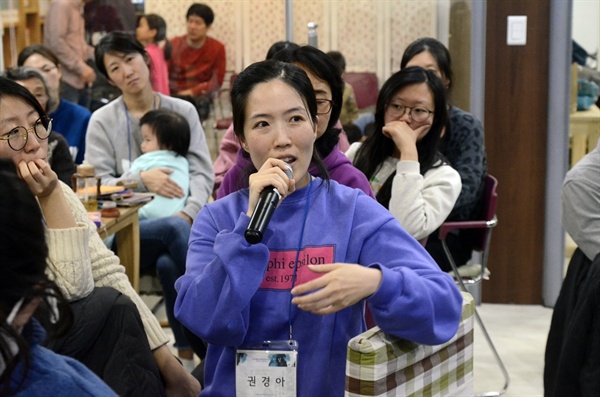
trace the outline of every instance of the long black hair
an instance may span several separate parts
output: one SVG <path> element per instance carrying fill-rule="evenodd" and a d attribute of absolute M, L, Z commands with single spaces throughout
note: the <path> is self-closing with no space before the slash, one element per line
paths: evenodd
<path fill-rule="evenodd" d="M 244 129 L 249 96 L 258 84 L 265 83 L 274 80 L 280 80 L 296 91 L 305 103 L 308 113 L 315 125 L 317 121 L 317 107 L 315 93 L 309 78 L 301 68 L 291 64 L 274 60 L 267 60 L 252 64 L 239 74 L 235 81 L 231 90 L 231 98 L 234 132 L 240 142 L 245 142 Z M 318 170 L 323 180 L 330 180 L 327 171 L 317 151 L 313 150 L 311 162 Z M 239 176 L 239 181 L 247 180 L 248 176 L 257 170 L 250 161 L 249 166 Z M 248 153 L 244 151 L 244 157 L 249 158 Z"/>
<path fill-rule="evenodd" d="M 0 395 L 9 396 L 18 392 L 27 378 L 27 374 L 31 365 L 30 347 L 26 337 L 27 325 L 22 333 L 17 332 L 6 320 L 14 306 L 23 299 L 23 306 L 35 298 L 42 298 L 42 306 L 53 307 L 51 301 L 56 300 L 58 304 L 58 317 L 53 336 L 59 336 L 68 330 L 72 322 L 72 314 L 67 302 L 55 284 L 49 280 L 46 271 L 48 251 L 45 238 L 45 229 L 40 208 L 35 198 L 24 181 L 17 176 L 15 165 L 8 159 L 0 159 L 0 251 L 2 255 L 2 266 L 0 266 L 0 360 L 7 365 L 0 378 Z M 10 385 L 15 367 L 22 362 L 24 367 L 21 378 L 16 381 L 17 386 L 11 389 Z M 10 344 L 18 346 L 18 353 L 15 357 Z M 0 95 L 5 93 L 0 82 Z"/>
<path fill-rule="evenodd" d="M 448 119 L 445 90 L 442 82 L 434 72 L 420 67 L 409 67 L 393 74 L 384 84 L 379 93 L 376 106 L 374 127 L 357 152 L 353 164 L 366 175 L 367 179 L 371 180 L 386 159 L 393 154 L 395 144 L 393 140 L 383 134 L 382 130 L 385 125 L 385 113 L 394 96 L 401 90 L 409 86 L 419 84 L 426 84 L 433 97 L 435 107 L 433 117 L 433 122 L 428 132 L 416 145 L 418 153 L 420 166 L 420 174 L 424 174 L 430 169 L 441 164 L 442 157 L 438 150 L 441 135 Z M 395 171 L 385 182 L 376 197 L 379 202 L 387 208 L 391 194 L 391 186 Z"/>

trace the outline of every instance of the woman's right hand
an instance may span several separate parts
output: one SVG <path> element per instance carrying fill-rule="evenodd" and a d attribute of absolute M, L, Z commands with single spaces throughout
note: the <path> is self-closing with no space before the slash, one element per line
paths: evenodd
<path fill-rule="evenodd" d="M 58 179 L 57 174 L 53 171 L 48 163 L 42 159 L 36 159 L 28 162 L 22 161 L 20 162 L 17 167 L 19 175 L 27 184 L 32 193 L 38 198 L 42 198 L 48 196 L 53 193 L 58 186 Z"/>
<path fill-rule="evenodd" d="M 182 188 L 169 177 L 169 176 L 173 171 L 167 168 L 155 168 L 150 170 L 140 172 L 140 177 L 148 190 L 149 191 L 160 195 L 167 198 L 180 198 L 185 196 Z"/>
<path fill-rule="evenodd" d="M 261 193 L 266 187 L 271 186 L 275 187 L 284 198 L 295 190 L 295 179 L 289 179 L 285 172 L 288 168 L 288 164 L 279 159 L 273 158 L 269 158 L 257 172 L 249 176 L 249 199 L 247 215 L 251 217 L 253 213 Z"/>

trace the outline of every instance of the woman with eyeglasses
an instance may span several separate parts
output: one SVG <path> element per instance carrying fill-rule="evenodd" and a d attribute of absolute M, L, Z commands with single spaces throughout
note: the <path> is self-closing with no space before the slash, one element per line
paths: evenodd
<path fill-rule="evenodd" d="M 85 151 L 85 136 L 91 113 L 87 108 L 61 98 L 59 94 L 62 75 L 62 67 L 57 57 L 50 49 L 39 44 L 34 44 L 24 48 L 18 55 L 17 64 L 20 67 L 24 66 L 33 68 L 39 71 L 45 79 L 48 89 L 48 106 L 46 110 L 47 114 L 54 120 L 54 128 L 64 136 L 68 143 L 71 154 L 76 164 L 82 164 Z"/>
<path fill-rule="evenodd" d="M 0 248 L 2 255 L 2 265 L 0 269 L 0 395 L 16 397 L 35 396 L 97 396 L 102 397 L 117 396 L 113 391 L 84 365 L 71 358 L 59 355 L 41 345 L 48 334 L 33 315 L 42 307 L 52 308 L 48 313 L 55 325 L 55 332 L 60 335 L 67 332 L 72 322 L 72 316 L 67 302 L 56 285 L 48 276 L 46 262 L 48 253 L 47 238 L 43 219 L 38 202 L 29 189 L 26 183 L 19 179 L 13 163 L 7 159 L 0 159 Z"/>
<path fill-rule="evenodd" d="M 396 217 L 405 230 L 417 240 L 424 240 L 443 223 L 452 209 L 461 189 L 460 175 L 444 160 L 438 150 L 439 142 L 447 120 L 446 96 L 442 81 L 431 71 L 418 67 L 412 67 L 401 70 L 390 77 L 381 88 L 376 105 L 374 128 L 363 143 L 353 143 L 346 154 L 357 168 L 363 172 L 369 180 L 378 201 Z"/>
<path fill-rule="evenodd" d="M 74 325 L 67 336 L 46 341 L 46 346 L 57 352 L 77 359 L 97 374 L 119 395 L 136 396 L 196 396 L 200 390 L 199 384 L 183 367 L 172 354 L 167 346 L 168 340 L 159 322 L 131 285 L 117 256 L 108 249 L 98 235 L 96 225 L 90 220 L 87 212 L 71 188 L 59 180 L 46 161 L 48 148 L 47 139 L 51 127 L 50 120 L 37 100 L 26 88 L 7 78 L 0 76 L 0 157 L 8 158 L 16 165 L 18 174 L 36 197 L 44 217 L 48 244 L 48 272 L 70 304 L 74 314 Z"/>
<path fill-rule="evenodd" d="M 64 137 L 56 129 L 51 118 L 48 138 L 48 155 L 47 160 L 53 171 L 57 173 L 59 179 L 70 186 L 72 176 L 76 171 L 76 167 L 67 142 Z M 27 67 L 17 67 L 7 71 L 5 76 L 10 79 L 17 82 L 29 90 L 35 97 L 45 111 L 53 106 L 53 99 L 50 97 L 48 87 L 44 78 L 40 72 L 33 68 Z M 25 146 L 26 133 L 22 130 L 21 139 L 13 138 L 12 143 L 9 139 L 9 145 L 14 145 L 14 149 L 19 150 Z M 45 138 L 42 130 L 39 128 L 34 130 L 38 138 Z"/>
<path fill-rule="evenodd" d="M 462 221 L 479 219 L 481 211 L 487 173 L 487 160 L 484 137 L 484 131 L 482 123 L 470 113 L 450 104 L 450 99 L 448 99 L 448 125 L 440 141 L 440 151 L 461 176 L 462 188 L 454 207 L 448 217 L 447 221 Z M 443 82 L 447 95 L 451 93 L 453 78 L 450 53 L 446 47 L 439 41 L 433 38 L 426 37 L 417 39 L 406 48 L 401 61 L 400 67 L 420 66 L 433 71 Z M 447 235 L 446 242 L 457 265 L 464 265 L 471 257 L 474 243 L 471 231 L 465 230 Z M 443 270 L 450 271 L 451 267 L 436 232 L 428 239 L 426 248 Z"/>
<path fill-rule="evenodd" d="M 293 64 L 301 68 L 308 76 L 313 86 L 317 100 L 317 114 L 318 118 L 317 131 L 317 139 L 315 143 L 315 148 L 322 160 L 331 179 L 344 185 L 359 189 L 374 198 L 373 192 L 363 174 L 354 167 L 339 148 L 339 144 L 341 129 L 336 128 L 341 110 L 343 94 L 345 84 L 337 67 L 325 53 L 315 47 L 307 46 L 296 47 L 292 46 L 276 53 L 273 59 Z M 248 186 L 248 173 L 250 168 L 246 167 L 250 162 L 248 152 L 242 148 L 238 153 L 237 164 L 227 172 L 217 192 L 217 198 L 224 197 L 228 194 Z M 310 167 L 311 175 L 318 176 L 319 172 L 316 167 Z"/>

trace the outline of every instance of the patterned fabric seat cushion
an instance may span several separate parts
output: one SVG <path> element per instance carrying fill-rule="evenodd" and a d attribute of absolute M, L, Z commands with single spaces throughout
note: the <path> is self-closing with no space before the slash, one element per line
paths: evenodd
<path fill-rule="evenodd" d="M 468 395 L 467 389 L 472 393 L 473 379 L 473 326 L 475 305 L 472 295 L 463 292 L 463 311 L 460 325 L 457 334 L 449 341 L 443 344 L 434 346 L 421 345 L 384 334 L 377 326 L 349 340 L 346 370 L 345 397 L 374 396 L 448 396 L 457 393 Z"/>

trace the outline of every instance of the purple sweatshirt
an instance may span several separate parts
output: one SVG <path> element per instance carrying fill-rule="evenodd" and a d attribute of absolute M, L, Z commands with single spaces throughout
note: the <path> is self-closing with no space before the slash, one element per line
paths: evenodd
<path fill-rule="evenodd" d="M 375 198 L 374 194 L 366 177 L 361 171 L 354 167 L 348 158 L 339 149 L 337 144 L 328 156 L 322 159 L 331 179 L 336 181 L 343 185 L 361 190 L 370 197 Z M 248 187 L 248 179 L 240 180 L 240 175 L 244 169 L 250 165 L 250 160 L 242 155 L 244 149 L 240 149 L 237 154 L 237 162 L 226 174 L 217 192 L 216 199 L 221 198 L 240 189 Z M 318 169 L 313 166 L 309 168 L 310 175 L 319 176 Z"/>
<path fill-rule="evenodd" d="M 235 352 L 238 347 L 256 344 L 266 340 L 288 340 L 290 320 L 293 327 L 293 337 L 298 343 L 297 397 L 343 396 L 347 343 L 353 337 L 366 330 L 364 319 L 365 302 L 368 302 L 376 322 L 384 332 L 419 343 L 431 345 L 443 343 L 456 334 L 462 310 L 462 297 L 452 278 L 441 270 L 421 245 L 404 231 L 390 212 L 358 189 L 352 189 L 331 180 L 329 184 L 316 177 L 309 185 L 295 191 L 283 200 L 273 215 L 261 243 L 251 245 L 243 238 L 250 219 L 246 214 L 248 202 L 248 189 L 241 189 L 202 208 L 192 227 L 185 274 L 175 283 L 178 294 L 175 306 L 175 315 L 187 328 L 209 344 L 206 358 L 203 397 L 236 395 L 235 368 Z M 378 290 L 366 299 L 330 315 L 318 315 L 290 306 L 293 268 L 297 266 L 296 286 L 319 276 L 304 265 L 332 263 L 356 264 L 381 270 L 382 278 Z"/>

